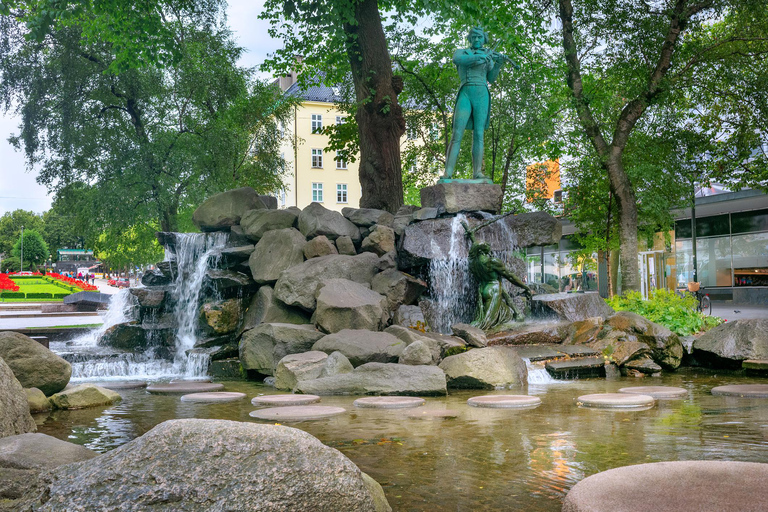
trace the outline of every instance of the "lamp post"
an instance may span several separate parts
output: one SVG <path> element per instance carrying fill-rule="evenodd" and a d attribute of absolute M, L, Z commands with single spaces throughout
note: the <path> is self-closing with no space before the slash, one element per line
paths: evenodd
<path fill-rule="evenodd" d="M 23 273 L 23 237 L 24 227 L 22 224 L 21 229 L 21 241 L 20 262 L 20 273 Z"/>

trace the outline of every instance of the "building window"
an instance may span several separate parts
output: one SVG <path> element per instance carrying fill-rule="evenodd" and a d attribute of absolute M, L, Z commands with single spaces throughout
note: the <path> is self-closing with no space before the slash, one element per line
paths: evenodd
<path fill-rule="evenodd" d="M 342 116 L 336 116 L 336 124 L 339 125 L 344 124 L 346 121 L 346 117 Z"/>
<path fill-rule="evenodd" d="M 346 203 L 348 202 L 347 191 L 347 184 L 337 184 L 337 203 Z"/>
<path fill-rule="evenodd" d="M 342 151 L 341 151 L 336 150 L 336 169 L 341 169 L 346 170 L 347 168 L 347 162 Z"/>
<path fill-rule="evenodd" d="M 323 183 L 312 183 L 312 202 L 323 202 Z"/>
<path fill-rule="evenodd" d="M 406 130 L 408 140 L 416 140 L 418 135 L 417 127 L 409 123 L 407 127 L 407 132 Z"/>
<path fill-rule="evenodd" d="M 311 123 L 312 133 L 319 133 L 322 129 L 322 115 L 320 114 L 312 114 L 311 117 Z"/>
<path fill-rule="evenodd" d="M 282 122 L 280 122 L 278 126 L 279 128 L 279 132 L 280 138 L 285 138 L 285 124 Z"/>
<path fill-rule="evenodd" d="M 312 168 L 323 168 L 323 151 L 320 149 L 311 149 L 311 158 L 312 158 L 311 162 Z"/>

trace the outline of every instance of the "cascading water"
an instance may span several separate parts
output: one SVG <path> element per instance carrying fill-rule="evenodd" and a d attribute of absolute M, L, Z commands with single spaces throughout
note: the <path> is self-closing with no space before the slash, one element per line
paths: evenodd
<path fill-rule="evenodd" d="M 69 342 L 67 346 L 80 346 L 93 347 L 97 345 L 100 338 L 107 330 L 115 325 L 136 320 L 137 307 L 137 302 L 135 298 L 128 289 L 121 289 L 115 294 L 111 296 L 107 312 L 103 317 L 103 322 L 101 326 L 95 329 L 89 331 Z"/>
<path fill-rule="evenodd" d="M 528 373 L 528 385 L 534 385 L 557 384 L 567 383 L 568 381 L 554 379 L 545 368 L 544 364 L 531 362 L 529 358 L 522 358 L 526 365 Z"/>

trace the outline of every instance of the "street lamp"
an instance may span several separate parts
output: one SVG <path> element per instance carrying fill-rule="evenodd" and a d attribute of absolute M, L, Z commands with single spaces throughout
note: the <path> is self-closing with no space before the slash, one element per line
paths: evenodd
<path fill-rule="evenodd" d="M 23 273 L 23 235 L 24 227 L 22 224 L 21 229 L 21 240 L 20 269 L 20 273 L 24 274 Z"/>

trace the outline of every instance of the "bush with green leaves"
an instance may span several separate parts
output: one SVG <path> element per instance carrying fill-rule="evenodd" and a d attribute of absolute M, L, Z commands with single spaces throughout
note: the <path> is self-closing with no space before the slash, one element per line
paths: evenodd
<path fill-rule="evenodd" d="M 679 335 L 685 336 L 708 330 L 722 323 L 723 319 L 712 316 L 707 316 L 696 310 L 697 300 L 693 295 L 687 293 L 682 296 L 672 291 L 660 289 L 652 292 L 650 300 L 645 300 L 639 292 L 629 292 L 620 296 L 615 296 L 607 300 L 608 304 L 616 311 L 628 311 L 636 313 L 653 322 L 663 325 Z"/>

